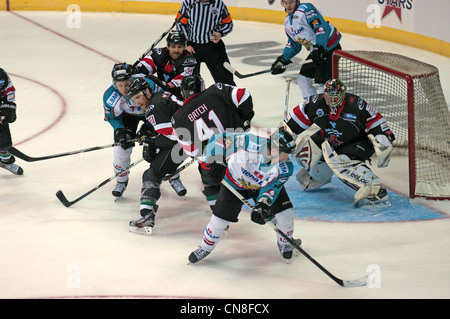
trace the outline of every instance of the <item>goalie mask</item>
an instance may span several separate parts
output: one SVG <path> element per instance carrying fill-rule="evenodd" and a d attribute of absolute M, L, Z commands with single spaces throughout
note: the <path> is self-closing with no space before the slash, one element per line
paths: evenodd
<path fill-rule="evenodd" d="M 291 134 L 287 132 L 284 128 L 281 127 L 271 135 L 270 140 L 270 147 L 278 150 L 278 153 L 285 152 L 283 153 L 291 154 L 295 151 L 296 145 L 294 139 Z"/>
<path fill-rule="evenodd" d="M 338 107 L 341 106 L 345 98 L 346 88 L 344 84 L 340 80 L 336 79 L 332 79 L 327 81 L 324 85 L 324 96 L 326 103 L 330 109 L 330 115 L 336 115 Z"/>

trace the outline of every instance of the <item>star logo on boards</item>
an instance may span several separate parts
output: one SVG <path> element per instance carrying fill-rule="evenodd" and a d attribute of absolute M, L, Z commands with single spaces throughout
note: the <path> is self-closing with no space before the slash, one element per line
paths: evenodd
<path fill-rule="evenodd" d="M 381 19 L 383 20 L 389 15 L 393 12 L 394 12 L 397 17 L 398 18 L 400 23 L 402 23 L 402 9 L 404 9 L 411 10 L 413 5 L 413 0 L 378 0 L 379 3 L 382 4 L 386 1 L 386 6 L 382 15 Z"/>

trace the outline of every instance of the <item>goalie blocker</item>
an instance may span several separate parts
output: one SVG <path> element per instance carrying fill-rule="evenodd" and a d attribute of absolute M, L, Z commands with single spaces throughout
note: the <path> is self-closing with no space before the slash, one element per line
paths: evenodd
<path fill-rule="evenodd" d="M 379 167 L 384 167 L 388 165 L 392 150 L 392 142 L 395 138 L 384 118 L 378 111 L 369 105 L 361 98 L 352 94 L 347 94 L 345 86 L 341 81 L 333 79 L 328 81 L 324 86 L 324 95 L 313 95 L 303 103 L 292 110 L 284 120 L 286 126 L 295 134 L 300 134 L 314 124 L 321 129 L 313 135 L 304 137 L 297 146 L 295 156 L 297 162 L 303 166 L 296 177 L 303 189 L 307 190 L 316 189 L 330 182 L 333 174 L 346 184 L 356 191 L 354 198 L 354 204 L 359 205 L 365 202 L 373 203 L 387 202 L 388 198 L 386 190 L 381 184 L 379 179 L 365 163 L 376 153 Z"/>

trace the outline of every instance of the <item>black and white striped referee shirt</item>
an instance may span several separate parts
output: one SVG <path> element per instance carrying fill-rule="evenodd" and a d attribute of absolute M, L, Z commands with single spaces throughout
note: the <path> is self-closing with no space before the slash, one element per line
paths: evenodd
<path fill-rule="evenodd" d="M 186 34 L 188 41 L 198 44 L 204 44 L 210 42 L 213 32 L 220 32 L 224 37 L 231 32 L 233 28 L 233 22 L 226 6 L 222 0 L 211 0 L 207 3 L 198 2 L 194 6 L 195 0 L 184 0 L 177 15 L 177 20 L 180 16 L 184 15 L 177 25 L 177 29 L 182 31 Z"/>

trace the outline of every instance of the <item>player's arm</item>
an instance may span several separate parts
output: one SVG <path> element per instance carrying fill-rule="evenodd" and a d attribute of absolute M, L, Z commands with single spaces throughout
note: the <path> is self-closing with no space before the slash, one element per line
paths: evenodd
<path fill-rule="evenodd" d="M 306 111 L 307 106 L 309 102 L 305 102 L 295 107 L 295 108 L 290 111 L 284 120 L 284 122 L 288 127 L 291 131 L 293 133 L 298 135 L 314 124 L 309 118 Z"/>
<path fill-rule="evenodd" d="M 224 5 L 221 15 L 221 20 L 219 24 L 214 31 L 215 32 L 219 32 L 222 36 L 222 37 L 227 35 L 232 32 L 234 24 L 232 20 L 231 16 L 226 6 Z"/>

